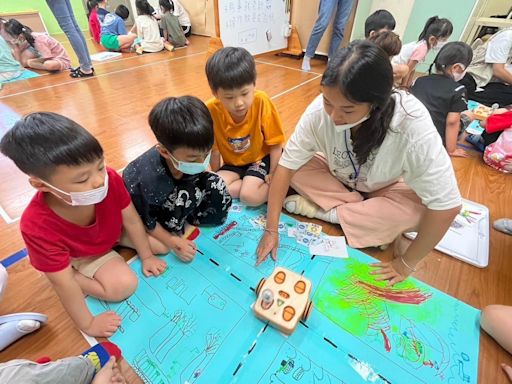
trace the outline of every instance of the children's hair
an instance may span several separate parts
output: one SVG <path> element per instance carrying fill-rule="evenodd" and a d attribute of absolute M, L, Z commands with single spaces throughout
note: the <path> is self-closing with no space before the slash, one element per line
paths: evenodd
<path fill-rule="evenodd" d="M 441 38 L 446 38 L 450 37 L 453 31 L 453 26 L 450 20 L 443 18 L 439 18 L 438 16 L 434 16 L 428 19 L 423 29 L 418 38 L 418 41 L 425 40 L 429 49 L 431 48 L 429 40 L 429 37 L 432 36 L 438 39 Z"/>
<path fill-rule="evenodd" d="M 473 51 L 469 45 L 463 42 L 450 42 L 443 46 L 436 56 L 433 63 L 429 66 L 429 75 L 431 72 L 434 65 L 437 73 L 446 73 L 446 70 L 451 66 L 458 63 L 462 64 L 466 69 L 471 62 L 473 58 Z"/>
<path fill-rule="evenodd" d="M 97 0 L 88 0 L 87 2 L 87 6 L 88 12 L 87 17 L 89 17 L 90 13 L 96 8 L 98 7 L 99 1 Z"/>
<path fill-rule="evenodd" d="M 232 90 L 236 88 L 240 88 L 249 84 L 254 84 L 256 80 L 256 68 L 254 58 L 246 49 L 238 47 L 225 47 L 214 53 L 207 61 L 205 70 L 209 85 L 214 93 L 220 88 L 227 90 Z"/>
<path fill-rule="evenodd" d="M 390 60 L 384 51 L 372 42 L 365 40 L 357 40 L 352 42 L 345 48 L 340 48 L 330 61 L 321 81 L 321 86 L 337 88 L 345 98 L 355 103 L 371 103 L 371 110 L 369 119 L 363 122 L 355 133 L 354 140 L 354 151 L 359 164 L 364 164 L 368 159 L 372 151 L 380 147 L 387 133 L 394 112 L 395 102 L 392 97 L 393 77 L 393 72 Z"/>
<path fill-rule="evenodd" d="M 99 142 L 86 129 L 67 117 L 52 112 L 36 112 L 25 116 L 14 125 L 5 135 L 0 142 L 0 152 L 12 160 L 20 170 L 26 174 L 35 176 L 47 181 L 57 166 L 76 166 L 91 163 L 103 157 L 103 150 Z"/>
<path fill-rule="evenodd" d="M 168 0 L 159 0 L 159 3 L 160 7 L 165 11 L 163 12 L 168 12 L 173 13 L 174 11 L 174 4 L 172 1 Z"/>
<path fill-rule="evenodd" d="M 382 29 L 386 28 L 392 31 L 395 28 L 396 22 L 392 14 L 386 10 L 382 9 L 376 11 L 367 18 L 365 22 L 365 37 L 368 38 L 371 31 L 377 32 Z"/>
<path fill-rule="evenodd" d="M 34 47 L 34 38 L 32 35 L 32 31 L 29 27 L 24 25 L 15 19 L 9 19 L 4 25 L 5 32 L 16 39 L 19 35 L 23 35 L 26 40 L 30 45 L 30 46 Z"/>
<path fill-rule="evenodd" d="M 135 3 L 138 15 L 145 15 L 152 16 L 152 12 L 153 13 L 151 5 L 149 4 L 147 0 L 136 0 L 136 2 Z"/>
<path fill-rule="evenodd" d="M 128 8 L 125 5 L 121 4 L 117 6 L 117 7 L 115 10 L 115 14 L 119 16 L 120 18 L 124 20 L 128 19 L 130 13 Z"/>
<path fill-rule="evenodd" d="M 378 32 L 368 38 L 369 41 L 373 41 L 376 45 L 383 49 L 390 58 L 397 55 L 401 52 L 402 43 L 398 35 L 391 31 L 381 31 L 383 32 Z"/>
<path fill-rule="evenodd" d="M 199 99 L 193 96 L 184 96 L 180 97 L 169 97 L 162 100 L 154 106 L 149 115 L 148 122 L 157 140 L 169 151 L 184 147 L 196 150 L 210 150 L 214 144 L 213 121 L 206 105 Z"/>

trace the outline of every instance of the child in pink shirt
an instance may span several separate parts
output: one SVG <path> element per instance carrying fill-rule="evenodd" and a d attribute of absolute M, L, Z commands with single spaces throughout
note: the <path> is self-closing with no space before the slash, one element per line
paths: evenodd
<path fill-rule="evenodd" d="M 15 19 L 11 19 L 4 25 L 4 30 L 11 39 L 10 43 L 14 46 L 13 54 L 15 58 L 25 67 L 41 70 L 54 71 L 59 71 L 68 69 L 72 66 L 70 60 L 64 48 L 58 41 L 44 33 L 40 33 L 32 32 L 30 28 L 22 24 Z"/>

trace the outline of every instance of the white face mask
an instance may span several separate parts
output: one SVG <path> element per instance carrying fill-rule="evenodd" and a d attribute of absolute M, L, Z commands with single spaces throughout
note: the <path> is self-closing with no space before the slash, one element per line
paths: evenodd
<path fill-rule="evenodd" d="M 168 152 L 171 160 L 176 169 L 185 174 L 191 175 L 195 175 L 203 172 L 207 169 L 210 162 L 211 150 L 202 163 L 190 162 L 186 162 L 178 160 L 171 154 Z"/>
<path fill-rule="evenodd" d="M 443 46 L 447 44 L 447 41 L 442 41 L 444 42 L 438 42 L 432 49 L 435 51 L 439 51 Z"/>
<path fill-rule="evenodd" d="M 462 73 L 452 72 L 453 78 L 455 82 L 459 82 L 465 75 L 467 71 L 467 68 L 465 68 Z M 465 67 L 461 64 L 458 64 L 462 67 L 460 68 L 464 68 Z"/>
<path fill-rule="evenodd" d="M 358 121 L 354 123 L 353 123 L 338 125 L 335 124 L 335 128 L 338 133 L 340 133 L 352 128 L 360 124 L 369 119 L 370 115 L 369 114 L 362 118 Z"/>
<path fill-rule="evenodd" d="M 61 197 L 57 194 L 52 192 L 53 194 L 61 199 L 68 204 L 74 206 L 85 206 L 97 204 L 104 200 L 108 192 L 108 172 L 105 175 L 104 185 L 98 188 L 92 190 L 81 192 L 65 192 L 42 180 L 41 181 L 46 185 L 58 192 L 65 195 L 70 197 L 71 203 Z"/>

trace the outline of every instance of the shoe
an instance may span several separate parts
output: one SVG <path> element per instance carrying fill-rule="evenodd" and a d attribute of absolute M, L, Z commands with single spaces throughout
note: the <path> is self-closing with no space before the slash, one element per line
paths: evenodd
<path fill-rule="evenodd" d="M 175 46 L 171 44 L 165 44 L 164 46 L 166 50 L 170 51 L 171 52 L 175 51 Z"/>
<path fill-rule="evenodd" d="M 136 54 L 138 55 L 142 55 L 144 52 L 143 48 L 141 47 L 143 46 L 137 46 L 135 50 Z"/>
<path fill-rule="evenodd" d="M 70 74 L 70 77 L 75 78 L 80 78 L 91 77 L 95 75 L 94 70 L 90 73 L 84 73 L 79 67 L 76 71 L 72 71 Z"/>
<path fill-rule="evenodd" d="M 512 235 L 512 219 L 504 218 L 496 220 L 493 224 L 493 227 L 498 231 L 502 232 L 509 235 Z"/>
<path fill-rule="evenodd" d="M 303 197 L 299 195 L 291 195 L 286 198 L 283 203 L 283 207 L 290 213 L 305 216 L 309 218 L 314 218 L 316 215 L 319 208 L 313 203 Z"/>
<path fill-rule="evenodd" d="M 467 142 L 473 145 L 478 151 L 483 152 L 485 151 L 485 145 L 480 135 L 470 134 L 468 135 L 467 135 L 465 139 L 466 141 Z"/>

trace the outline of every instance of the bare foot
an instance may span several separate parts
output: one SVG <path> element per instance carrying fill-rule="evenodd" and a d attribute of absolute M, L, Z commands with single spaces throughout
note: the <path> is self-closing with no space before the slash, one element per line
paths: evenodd
<path fill-rule="evenodd" d="M 95 376 L 91 384 L 103 384 L 120 383 L 125 384 L 126 382 L 118 367 L 114 356 L 111 356 L 107 364 L 103 367 L 101 369 Z"/>

